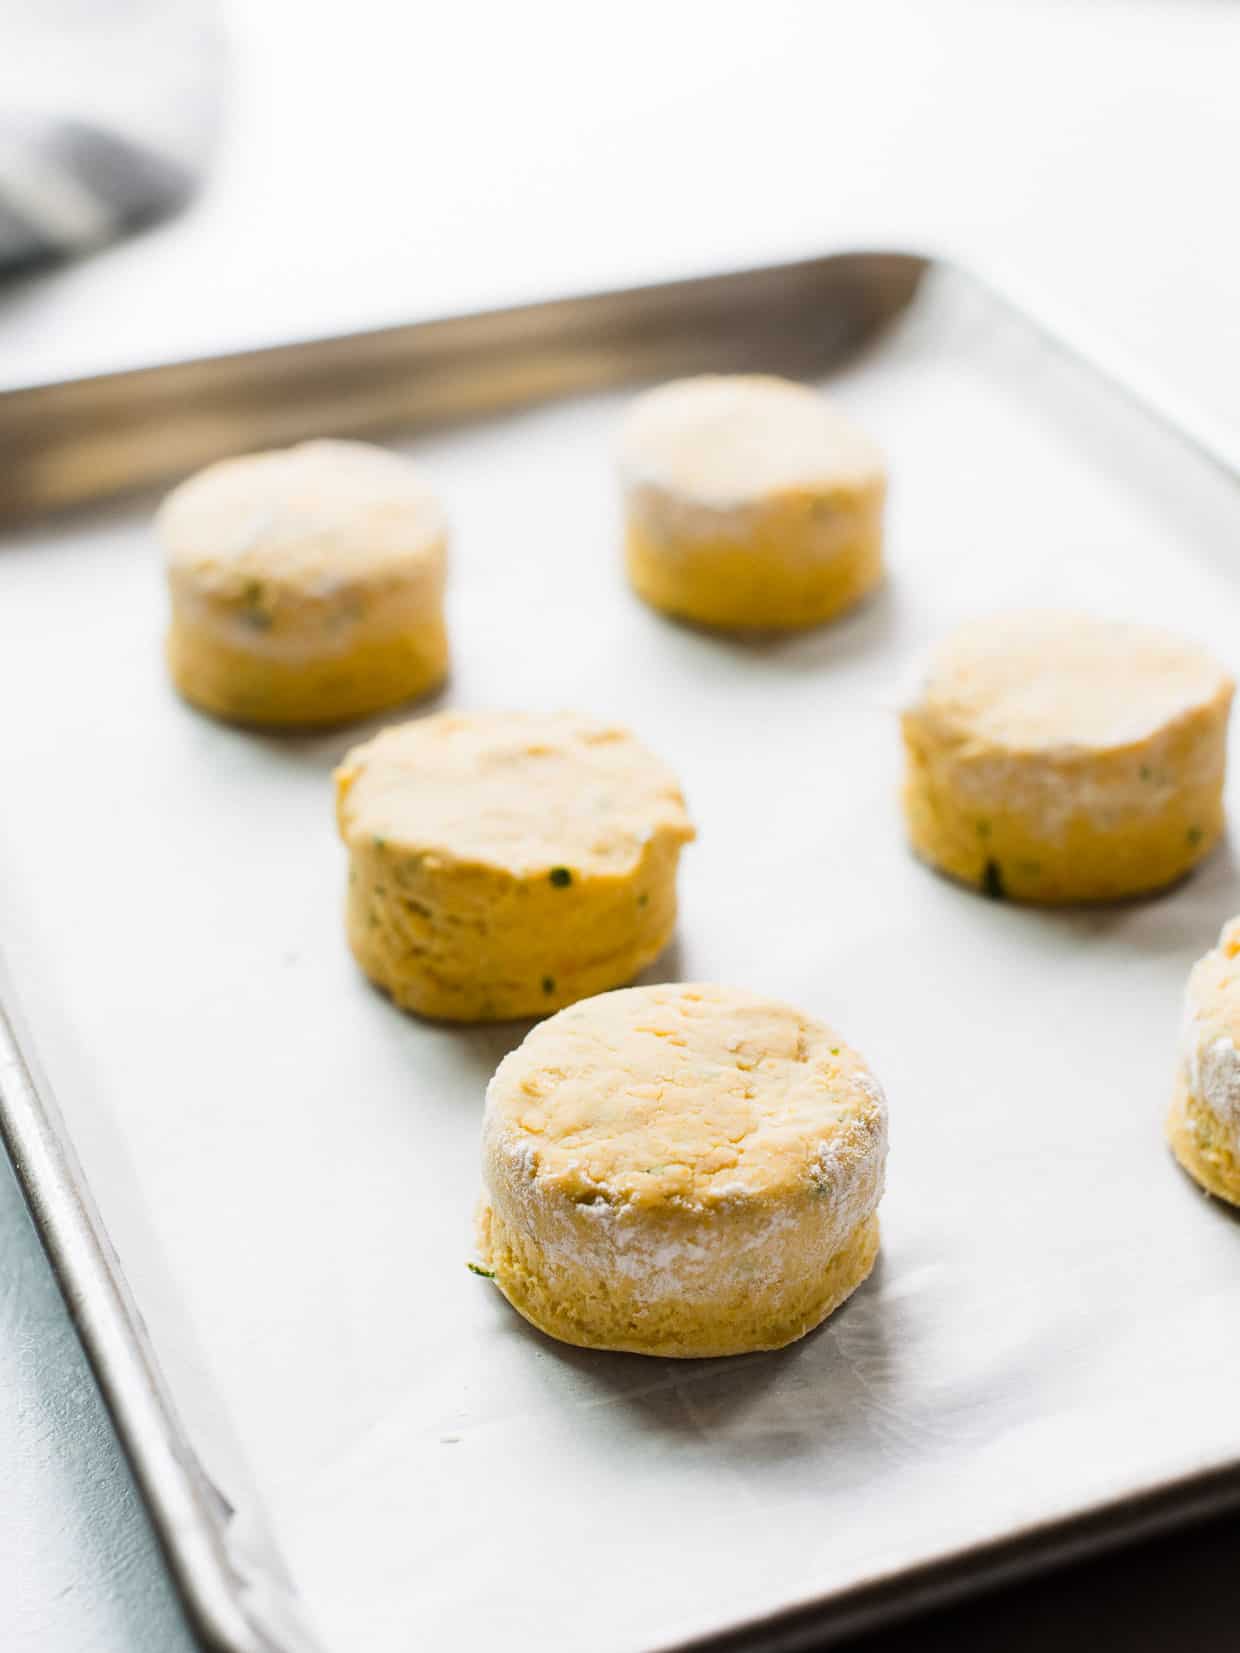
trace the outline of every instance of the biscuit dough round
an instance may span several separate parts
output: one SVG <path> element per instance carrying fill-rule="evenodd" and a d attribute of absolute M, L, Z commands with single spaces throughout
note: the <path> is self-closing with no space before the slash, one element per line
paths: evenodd
<path fill-rule="evenodd" d="M 1202 957 L 1191 972 L 1187 986 L 1180 1055 L 1173 1100 L 1167 1122 L 1167 1136 L 1175 1156 L 1187 1172 L 1207 1191 L 1233 1204 L 1240 1205 L 1240 917 L 1225 924 L 1217 947 Z"/>
<path fill-rule="evenodd" d="M 702 376 L 670 383 L 638 397 L 628 413 L 621 440 L 621 474 L 626 520 L 626 556 L 629 578 L 639 594 L 655 608 L 700 624 L 727 629 L 801 628 L 829 620 L 864 598 L 881 580 L 885 469 L 878 449 L 819 392 L 802 385 L 770 376 Z"/>
<path fill-rule="evenodd" d="M 1162 630 L 1040 609 L 971 620 L 944 640 L 932 654 L 919 693 L 902 717 L 906 763 L 903 808 L 915 853 L 942 871 L 991 895 L 1048 904 L 1111 900 L 1156 890 L 1179 879 L 1208 854 L 1222 834 L 1226 734 L 1233 684 L 1226 672 L 1202 649 Z"/>
<path fill-rule="evenodd" d="M 174 684 L 188 701 L 217 716 L 258 726 L 322 725 L 357 718 L 427 693 L 442 682 L 449 663 L 443 611 L 447 532 L 443 510 L 414 465 L 395 453 L 354 441 L 315 441 L 285 450 L 257 453 L 217 463 L 178 486 L 161 506 L 156 525 L 166 553 L 171 609 L 166 655 Z"/>
<path fill-rule="evenodd" d="M 389 729 L 349 754 L 337 773 L 338 823 L 351 857 L 346 929 L 361 968 L 402 1007 L 435 1019 L 492 1020 L 538 1015 L 629 981 L 665 948 L 675 927 L 677 866 L 681 847 L 694 836 L 679 786 L 670 771 L 623 728 L 574 714 L 442 713 Z"/>
<path fill-rule="evenodd" d="M 883 1190 L 887 1140 L 886 1101 L 862 1058 L 829 1028 L 786 1005 L 716 985 L 670 985 L 623 990 L 589 1000 L 542 1023 L 500 1065 L 488 1089 L 483 1134 L 483 1193 L 478 1212 L 478 1251 L 507 1300 L 536 1327 L 568 1344 L 673 1357 L 719 1356 L 780 1347 L 811 1331 L 867 1278 L 878 1250 L 877 1207 Z"/>

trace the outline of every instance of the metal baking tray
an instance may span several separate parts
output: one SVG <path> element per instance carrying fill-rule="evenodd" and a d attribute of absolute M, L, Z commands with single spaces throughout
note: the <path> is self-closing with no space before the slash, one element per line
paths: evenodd
<path fill-rule="evenodd" d="M 0 399 L 0 703 L 6 708 L 0 900 L 7 969 L 0 1090 L 5 1141 L 201 1637 L 213 1649 L 381 1653 L 503 1645 L 510 1653 L 800 1647 L 1240 1498 L 1240 1226 L 1174 1169 L 1160 1142 L 1185 971 L 1240 902 L 1240 869 L 1226 844 L 1193 879 L 1157 900 L 1084 913 L 1027 911 L 989 902 L 934 877 L 906 854 L 897 810 L 899 685 L 921 648 L 964 614 L 1041 600 L 1168 622 L 1236 661 L 1240 622 L 1240 469 L 1207 425 L 979 278 L 939 260 L 856 254 L 14 392 Z M 893 1143 L 881 1265 L 826 1328 L 782 1353 L 694 1364 L 591 1354 L 544 1340 L 467 1270 L 483 1084 L 523 1027 L 444 1028 L 405 1018 L 365 985 L 346 953 L 328 773 L 358 732 L 276 739 L 212 724 L 175 700 L 160 663 L 163 597 L 148 494 L 101 503 L 224 453 L 319 432 L 411 431 L 455 521 L 451 703 L 578 707 L 630 722 L 679 772 L 701 833 L 683 861 L 680 939 L 651 974 L 744 983 L 831 1019 L 867 1054 L 889 1093 Z M 822 378 L 886 446 L 893 476 L 887 588 L 847 620 L 804 637 L 736 641 L 665 623 L 630 597 L 620 576 L 613 442 L 623 386 L 693 370 L 744 365 Z"/>

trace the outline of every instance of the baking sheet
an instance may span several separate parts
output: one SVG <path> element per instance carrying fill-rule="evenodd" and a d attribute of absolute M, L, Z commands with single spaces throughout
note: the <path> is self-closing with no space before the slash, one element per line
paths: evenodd
<path fill-rule="evenodd" d="M 927 284 L 903 326 L 831 384 L 888 449 L 893 478 L 888 589 L 845 622 L 803 638 L 738 643 L 664 623 L 628 595 L 619 572 L 612 453 L 622 398 L 597 397 L 536 409 L 417 442 L 455 521 L 452 705 L 572 706 L 629 722 L 680 774 L 702 836 L 683 858 L 680 939 L 647 978 L 716 978 L 786 998 L 832 1021 L 866 1054 L 889 1092 L 893 1142 L 882 1259 L 871 1282 L 819 1333 L 779 1354 L 688 1364 L 571 1351 L 539 1337 L 467 1270 L 483 1085 L 524 1028 L 434 1029 L 401 1016 L 359 979 L 342 940 L 343 851 L 334 839 L 329 775 L 349 736 L 275 738 L 230 731 L 184 709 L 167 690 L 158 651 L 164 604 L 145 503 L 10 536 L 0 562 L 6 774 L 0 824 L 0 898 L 5 949 L 29 1027 L 193 1439 L 217 1484 L 273 1535 L 323 1645 L 349 1653 L 474 1646 L 625 1653 L 673 1646 L 1240 1458 L 1240 1224 L 1175 1171 L 1160 1143 L 1185 971 L 1240 902 L 1240 872 L 1229 844 L 1188 884 L 1156 901 L 1083 914 L 1033 913 L 987 902 L 934 878 L 905 854 L 897 811 L 897 698 L 916 653 L 960 617 L 1012 602 L 1071 603 L 1181 627 L 1235 663 L 1240 600 L 1236 488 L 1120 404 L 964 280 L 944 275 Z"/>

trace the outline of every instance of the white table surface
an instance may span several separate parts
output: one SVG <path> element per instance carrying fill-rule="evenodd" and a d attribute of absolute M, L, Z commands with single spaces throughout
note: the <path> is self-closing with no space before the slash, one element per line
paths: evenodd
<path fill-rule="evenodd" d="M 1020 274 L 1240 431 L 1240 217 L 1236 210 L 1240 123 L 1240 9 L 1215 0 L 963 3 L 630 0 L 623 8 L 471 0 L 419 7 L 358 0 L 337 7 L 286 0 L 235 0 L 235 90 L 213 176 L 200 202 L 177 222 L 75 266 L 0 291 L 0 385 L 613 283 L 779 259 L 861 242 L 947 248 Z M 180 1653 L 190 1645 L 146 1522 L 10 1175 L 0 1166 L 0 1642 L 6 1653 Z M 1227 1623 L 1239 1519 L 1008 1594 L 875 1641 L 883 1649 L 1032 1649 L 1045 1643 L 1218 1653 L 1235 1645 Z M 106 51 L 68 51 L 65 68 L 95 87 Z M 0 104 L 21 96 L 27 76 L 0 52 Z"/>

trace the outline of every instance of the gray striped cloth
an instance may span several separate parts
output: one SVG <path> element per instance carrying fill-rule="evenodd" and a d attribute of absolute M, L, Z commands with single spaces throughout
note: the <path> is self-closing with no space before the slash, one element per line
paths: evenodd
<path fill-rule="evenodd" d="M 82 253 L 177 210 L 190 198 L 203 175 L 218 128 L 228 53 L 214 0 L 0 0 L 0 274 L 52 259 Z"/>

